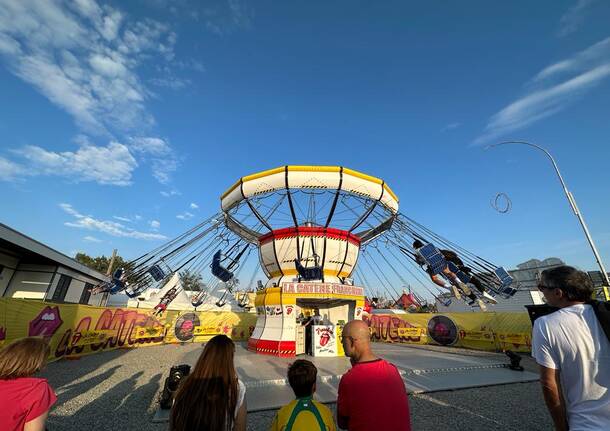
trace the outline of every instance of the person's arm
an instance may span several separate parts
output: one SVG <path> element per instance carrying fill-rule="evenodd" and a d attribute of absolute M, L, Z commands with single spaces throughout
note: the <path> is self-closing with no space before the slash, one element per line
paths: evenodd
<path fill-rule="evenodd" d="M 25 423 L 23 430 L 26 431 L 45 431 L 45 428 L 46 420 L 48 416 L 48 410 L 36 418 L 30 421 Z"/>
<path fill-rule="evenodd" d="M 348 429 L 349 423 L 348 398 L 347 391 L 345 387 L 344 376 L 340 381 L 338 391 L 336 411 L 337 413 L 337 424 L 339 428 L 344 430 Z"/>
<path fill-rule="evenodd" d="M 242 404 L 238 410 L 234 425 L 234 431 L 246 431 L 247 415 L 247 405 L 245 397 L 242 403 Z"/>
<path fill-rule="evenodd" d="M 561 431 L 566 431 L 569 429 L 565 405 L 565 402 L 562 395 L 559 370 L 558 370 L 540 365 L 540 381 L 545 402 L 555 425 L 556 430 Z"/>

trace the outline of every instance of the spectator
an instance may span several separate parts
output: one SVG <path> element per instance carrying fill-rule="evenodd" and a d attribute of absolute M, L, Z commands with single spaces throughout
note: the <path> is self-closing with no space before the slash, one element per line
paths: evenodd
<path fill-rule="evenodd" d="M 16 341 L 3 348 L 0 352 L 0 407 L 0 429 L 7 431 L 43 431 L 50 408 L 57 400 L 56 396 L 46 379 L 34 377 L 32 376 L 43 368 L 51 350 L 46 342 L 40 338 L 28 337 Z"/>
<path fill-rule="evenodd" d="M 232 340 L 225 335 L 216 335 L 207 343 L 194 368 L 179 388 L 170 415 L 170 429 L 174 431 L 193 431 L 197 430 L 216 431 L 246 431 L 246 414 L 245 385 L 238 379 L 234 366 L 234 358 L 235 346 Z"/>
<path fill-rule="evenodd" d="M 343 375 L 339 384 L 337 406 L 337 421 L 339 427 L 350 431 L 377 430 L 410 431 L 410 419 L 408 399 L 404 383 L 396 367 L 382 359 L 375 356 L 371 350 L 369 329 L 366 323 L 360 320 L 355 320 L 348 322 L 343 329 L 341 340 L 346 356 L 350 357 L 352 368 Z"/>
<path fill-rule="evenodd" d="M 305 319 L 302 324 L 305 328 L 305 352 L 309 355 L 313 355 L 313 332 L 314 318 L 308 313 Z"/>
<path fill-rule="evenodd" d="M 317 369 L 313 363 L 307 360 L 297 360 L 288 368 L 288 380 L 290 385 L 294 392 L 296 399 L 291 402 L 280 409 L 276 415 L 271 427 L 271 431 L 311 431 L 315 430 L 326 431 L 335 431 L 336 429 L 331 411 L 327 407 L 313 399 L 313 395 L 316 389 L 316 385 Z"/>
<path fill-rule="evenodd" d="M 533 328 L 532 343 L 532 355 L 540 366 L 540 378 L 544 398 L 557 430 L 610 430 L 610 343 L 604 333 L 591 306 L 584 303 L 591 299 L 593 288 L 590 278 L 584 273 L 568 265 L 542 271 L 538 286 L 549 305 L 561 308 L 559 310 L 535 320 Z"/>

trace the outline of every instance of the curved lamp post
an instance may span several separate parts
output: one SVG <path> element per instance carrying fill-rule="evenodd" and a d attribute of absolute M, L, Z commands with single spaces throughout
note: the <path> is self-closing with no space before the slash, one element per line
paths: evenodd
<path fill-rule="evenodd" d="M 555 161 L 551 154 L 545 149 L 537 145 L 524 141 L 505 141 L 499 143 L 486 146 L 485 149 L 489 149 L 503 145 L 513 144 L 526 145 L 537 149 L 545 153 L 552 163 L 563 188 L 565 194 L 571 206 L 574 213 L 577 217 L 582 227 L 588 242 L 593 252 L 598 265 L 602 273 L 602 276 L 606 286 L 610 286 L 610 280 L 604 266 L 601 258 L 597 250 L 593 240 L 590 234 L 587 226 L 583 218 L 572 194 L 568 189 L 566 185 Z"/>

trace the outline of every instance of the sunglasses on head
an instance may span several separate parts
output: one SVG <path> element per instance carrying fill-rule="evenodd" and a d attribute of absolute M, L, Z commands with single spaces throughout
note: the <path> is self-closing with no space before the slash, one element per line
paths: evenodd
<path fill-rule="evenodd" d="M 537 287 L 539 291 L 547 290 L 551 290 L 556 288 L 554 287 L 552 287 L 546 286 L 540 283 L 538 283 Z"/>

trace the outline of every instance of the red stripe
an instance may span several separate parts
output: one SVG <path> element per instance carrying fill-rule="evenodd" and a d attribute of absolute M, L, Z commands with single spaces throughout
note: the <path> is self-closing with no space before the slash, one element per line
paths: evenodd
<path fill-rule="evenodd" d="M 293 227 L 278 229 L 268 233 L 259 237 L 259 241 L 261 245 L 269 242 L 274 239 L 281 239 L 299 236 L 323 236 L 339 240 L 348 241 L 358 246 L 360 245 L 360 238 L 357 236 L 347 231 L 333 228 L 298 226 L 300 227 Z"/>
<path fill-rule="evenodd" d="M 296 350 L 296 345 L 295 341 L 262 340 L 258 339 L 259 340 L 250 339 L 248 342 L 248 350 L 255 351 L 256 353 L 265 354 L 283 357 L 291 357 L 295 356 Z"/>

